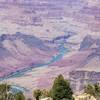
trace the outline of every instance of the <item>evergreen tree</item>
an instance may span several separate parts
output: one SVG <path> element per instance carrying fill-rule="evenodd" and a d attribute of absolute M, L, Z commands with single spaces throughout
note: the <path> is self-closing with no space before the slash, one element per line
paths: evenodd
<path fill-rule="evenodd" d="M 22 92 L 18 92 L 20 93 L 16 93 L 15 96 L 15 100 L 25 100 L 25 97 Z"/>
<path fill-rule="evenodd" d="M 88 84 L 85 88 L 85 93 L 89 94 L 94 96 L 95 94 L 95 89 L 94 85 L 90 84 Z"/>
<path fill-rule="evenodd" d="M 39 99 L 42 94 L 42 91 L 38 89 L 36 90 L 34 90 L 33 96 L 37 99 L 35 100 L 39 100 Z"/>
<path fill-rule="evenodd" d="M 89 94 L 95 97 L 97 99 L 95 100 L 100 100 L 100 84 L 98 83 L 94 84 L 88 84 L 85 88 L 85 93 Z"/>
<path fill-rule="evenodd" d="M 41 90 L 41 96 L 42 98 L 49 97 L 49 91 L 46 90 L 46 89 L 42 89 L 44 90 Z"/>
<path fill-rule="evenodd" d="M 73 93 L 72 90 L 70 86 L 70 83 L 67 79 L 66 81 L 62 75 L 59 75 L 54 81 L 53 87 L 52 88 L 50 92 L 51 96 L 53 99 L 54 100 L 62 100 L 62 99 L 66 100 L 64 99 L 69 100 L 73 100 L 73 95 L 72 97 Z"/>
<path fill-rule="evenodd" d="M 21 92 L 14 94 L 10 91 L 11 87 L 11 85 L 5 84 L 0 84 L 0 100 L 25 100 L 25 98 L 22 92 Z"/>
<path fill-rule="evenodd" d="M 15 100 L 14 94 L 10 93 L 8 93 L 6 100 Z"/>
<path fill-rule="evenodd" d="M 4 84 L 0 84 L 0 100 L 7 100 L 7 97 L 10 89 L 10 85 Z"/>

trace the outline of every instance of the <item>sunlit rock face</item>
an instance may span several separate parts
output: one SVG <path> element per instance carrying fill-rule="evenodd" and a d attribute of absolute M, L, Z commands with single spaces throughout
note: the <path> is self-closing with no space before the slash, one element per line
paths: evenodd
<path fill-rule="evenodd" d="M 76 70 L 83 70 L 91 72 L 95 70 L 95 72 L 100 72 L 100 16 L 100 0 L 0 0 L 0 80 L 8 79 L 9 83 L 27 88 L 30 90 L 34 88 L 49 88 L 51 85 L 53 80 L 57 75 L 62 74 L 64 75 L 66 79 L 70 79 L 69 73 Z M 84 73 L 82 72 L 80 71 L 80 73 Z M 27 84 L 27 80 L 29 81 Z"/>

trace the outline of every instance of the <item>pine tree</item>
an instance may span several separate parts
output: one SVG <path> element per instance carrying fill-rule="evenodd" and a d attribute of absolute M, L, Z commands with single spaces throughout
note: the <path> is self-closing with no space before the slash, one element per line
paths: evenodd
<path fill-rule="evenodd" d="M 62 99 L 66 100 L 64 99 L 69 100 L 73 100 L 73 95 L 72 97 L 73 93 L 72 90 L 70 86 L 70 83 L 67 79 L 66 81 L 62 75 L 59 75 L 54 81 L 53 87 L 52 88 L 50 92 L 51 96 L 53 99 L 54 100 L 62 100 Z"/>
<path fill-rule="evenodd" d="M 35 90 L 34 91 L 33 96 L 37 99 L 35 100 L 39 100 L 39 99 L 42 94 L 41 90 L 37 89 Z"/>
<path fill-rule="evenodd" d="M 25 100 L 25 97 L 22 92 L 19 92 L 15 94 L 15 100 Z"/>
<path fill-rule="evenodd" d="M 97 99 L 95 100 L 100 100 L 100 84 L 98 83 L 94 83 L 96 84 L 88 84 L 85 88 L 85 93 L 89 94 L 95 97 Z"/>

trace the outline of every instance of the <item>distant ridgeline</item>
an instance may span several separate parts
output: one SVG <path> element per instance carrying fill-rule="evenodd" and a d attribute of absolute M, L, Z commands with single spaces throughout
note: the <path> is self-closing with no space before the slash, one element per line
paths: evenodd
<path fill-rule="evenodd" d="M 71 0 L 61 0 L 63 1 L 59 0 L 35 0 L 37 1 L 31 0 L 0 0 L 0 2 L 4 2 L 8 3 L 6 2 L 13 3 L 19 3 L 20 4 L 21 3 L 26 4 L 30 3 L 29 4 L 36 2 L 40 2 L 40 3 L 44 2 L 42 3 L 47 2 L 55 2 L 53 3 L 60 2 L 65 2 L 66 1 L 66 3 L 74 3 L 72 2 L 76 3 L 74 2 L 78 3 L 83 1 L 79 0 L 74 0 L 76 1 L 73 0 L 69 1 Z"/>

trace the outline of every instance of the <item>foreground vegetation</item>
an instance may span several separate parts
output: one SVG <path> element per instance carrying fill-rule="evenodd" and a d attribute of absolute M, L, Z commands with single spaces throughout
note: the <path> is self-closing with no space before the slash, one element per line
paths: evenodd
<path fill-rule="evenodd" d="M 70 83 L 67 79 L 66 81 L 62 75 L 59 75 L 59 76 L 55 78 L 52 88 L 49 90 L 42 89 L 44 90 L 37 89 L 33 91 L 33 97 L 37 100 L 42 100 L 42 98 L 44 98 L 49 97 L 53 99 L 51 100 L 76 100 L 73 95 L 73 92 L 70 86 Z M 13 93 L 11 90 L 11 85 L 5 84 L 0 84 L 0 100 L 26 100 L 24 95 L 22 92 Z M 85 86 L 84 91 L 84 93 L 89 94 L 89 95 L 94 97 L 97 99 L 95 100 L 100 100 L 100 84 L 96 83 L 97 84 L 87 84 L 89 85 Z M 34 100 L 30 98 L 28 99 L 27 100 Z M 81 99 L 84 100 L 89 100 L 87 99 Z"/>
<path fill-rule="evenodd" d="M 94 84 L 88 84 L 85 88 L 85 93 L 89 94 L 95 97 L 97 99 L 95 100 L 100 100 L 100 84 L 98 83 Z"/>
<path fill-rule="evenodd" d="M 59 75 L 54 81 L 54 83 L 52 87 L 49 91 L 44 90 L 40 90 L 38 89 L 34 91 L 33 96 L 37 99 L 35 100 L 39 100 L 39 98 L 48 97 L 54 98 L 52 99 L 55 100 L 74 100 L 73 96 L 73 92 L 70 86 L 70 85 L 69 81 L 65 80 L 62 75 Z"/>
<path fill-rule="evenodd" d="M 25 97 L 22 92 L 14 93 L 11 92 L 10 89 L 11 91 L 11 86 L 7 84 L 0 84 L 0 100 L 25 100 Z"/>

